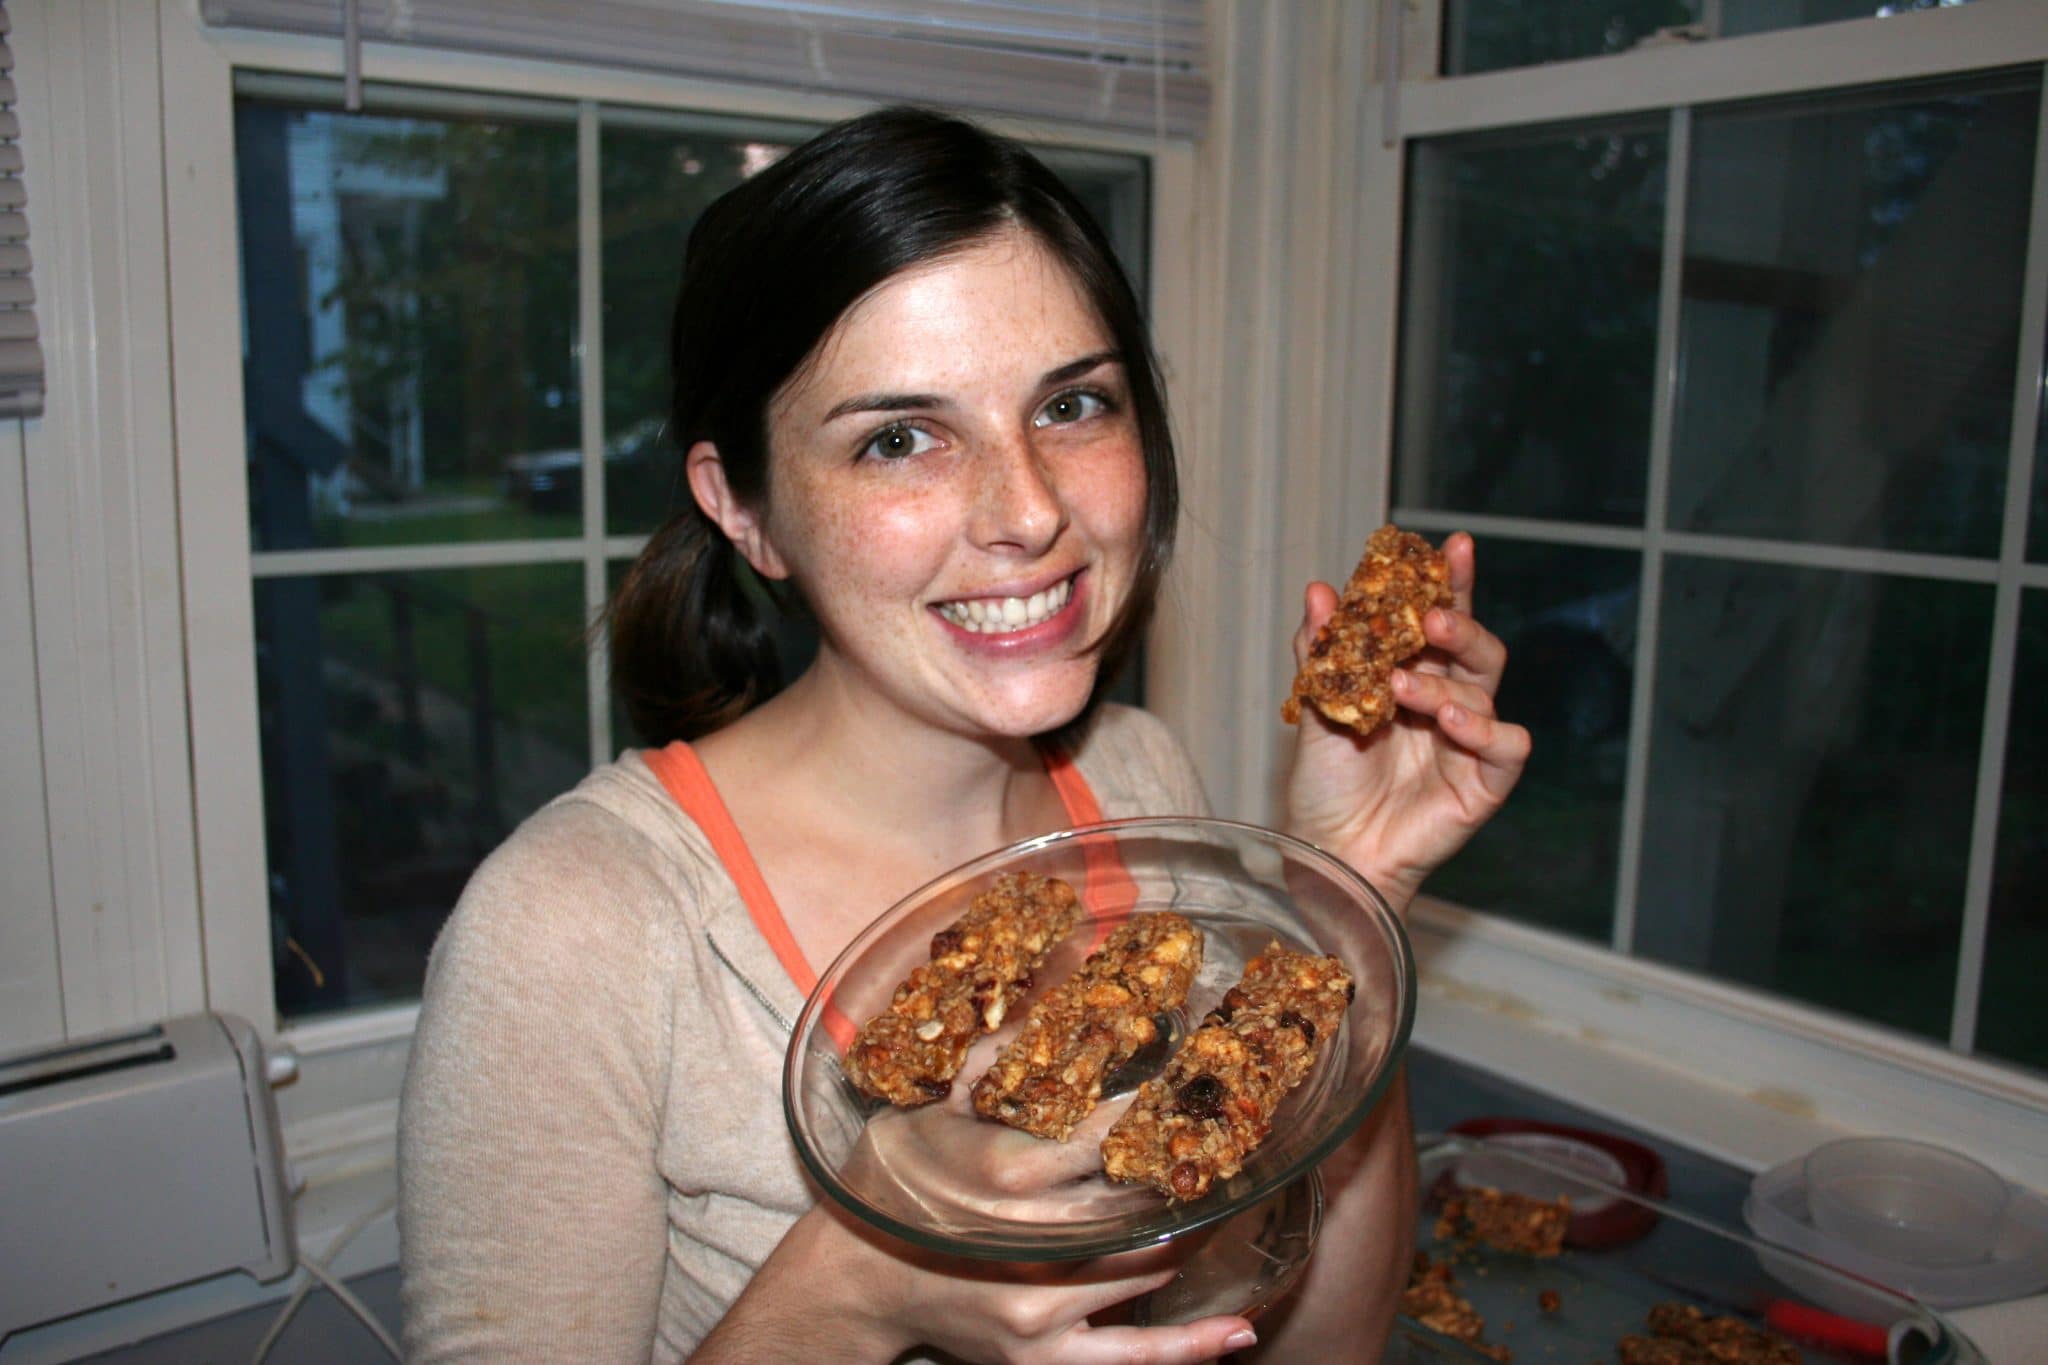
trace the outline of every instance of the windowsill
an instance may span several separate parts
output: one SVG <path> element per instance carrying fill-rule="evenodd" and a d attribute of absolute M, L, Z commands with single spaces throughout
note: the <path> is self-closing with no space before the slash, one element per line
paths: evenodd
<path fill-rule="evenodd" d="M 2037 1140 L 2048 1117 L 2048 1083 L 1900 1035 L 1423 898 L 1408 921 L 1422 976 L 1415 1043 L 1668 1138 L 1746 1171 L 1762 1171 L 1833 1137 L 1864 1132 L 1915 1137 L 1967 1151 L 2022 1184 L 2048 1190 L 2048 1150 Z"/>

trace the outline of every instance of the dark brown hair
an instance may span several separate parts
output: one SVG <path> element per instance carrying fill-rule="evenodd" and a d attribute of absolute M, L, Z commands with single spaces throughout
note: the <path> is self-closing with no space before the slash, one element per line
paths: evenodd
<path fill-rule="evenodd" d="M 899 271 L 956 252 L 1013 224 L 1033 233 L 1067 266 L 1103 322 L 1123 363 L 1147 471 L 1145 545 L 1130 599 L 1105 639 L 1090 714 L 1143 633 L 1171 549 L 1179 489 L 1162 390 L 1138 300 L 1099 226 L 1057 176 L 1021 146 L 954 117 L 898 106 L 829 127 L 711 205 L 690 233 L 672 327 L 670 445 L 683 453 L 699 440 L 714 443 L 733 495 L 757 509 L 768 496 L 768 404 L 850 306 Z M 651 538 L 620 584 L 610 607 L 612 680 L 638 735 L 648 745 L 698 737 L 728 723 L 781 686 L 769 596 L 728 540 L 684 491 L 682 505 Z"/>

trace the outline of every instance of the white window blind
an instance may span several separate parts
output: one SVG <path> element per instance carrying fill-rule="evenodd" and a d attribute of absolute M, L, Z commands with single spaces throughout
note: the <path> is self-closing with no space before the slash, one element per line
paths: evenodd
<path fill-rule="evenodd" d="M 4 3 L 0 3 L 0 417 L 36 417 L 43 411 L 44 371 L 33 306 L 27 204 L 13 74 L 13 57 L 7 38 L 11 30 Z"/>
<path fill-rule="evenodd" d="M 637 69 L 1097 124 L 1165 135 L 1192 135 L 1203 124 L 1208 100 L 1202 0 L 201 0 L 206 22 Z"/>

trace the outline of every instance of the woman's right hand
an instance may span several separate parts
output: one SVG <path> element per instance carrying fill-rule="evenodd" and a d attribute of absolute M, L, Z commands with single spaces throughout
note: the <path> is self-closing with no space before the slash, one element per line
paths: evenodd
<path fill-rule="evenodd" d="M 934 1347 L 964 1361 L 1028 1365 L 1191 1365 L 1251 1346 L 1256 1340 L 1246 1319 L 1227 1315 L 1172 1327 L 1093 1326 L 1089 1316 L 1170 1282 L 1182 1253 L 1172 1245 L 1086 1261 L 1028 1264 L 982 1262 L 927 1252 L 863 1226 L 837 1207 L 822 1203 L 799 1220 L 695 1357 L 696 1362 L 804 1357 L 888 1361 L 915 1346 Z"/>

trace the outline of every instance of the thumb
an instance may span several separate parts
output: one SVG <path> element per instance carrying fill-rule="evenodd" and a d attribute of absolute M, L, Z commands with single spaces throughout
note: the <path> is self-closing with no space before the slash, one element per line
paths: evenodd
<path fill-rule="evenodd" d="M 1303 618 L 1293 637 L 1293 652 L 1297 668 L 1305 666 L 1309 656 L 1309 650 L 1315 635 L 1327 621 L 1335 609 L 1338 599 L 1337 591 L 1327 583 L 1316 581 L 1309 584 L 1305 592 Z"/>

